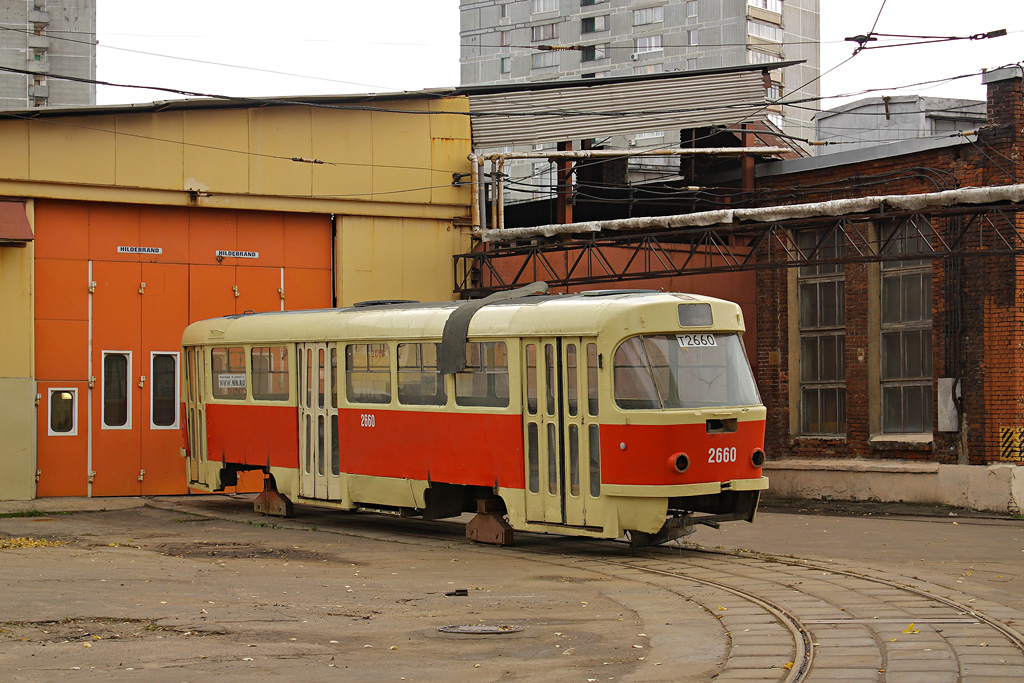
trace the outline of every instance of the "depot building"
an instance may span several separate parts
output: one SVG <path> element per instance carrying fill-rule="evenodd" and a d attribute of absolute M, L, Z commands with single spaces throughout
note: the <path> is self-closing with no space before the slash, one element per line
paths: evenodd
<path fill-rule="evenodd" d="M 0 499 L 30 499 L 35 497 L 174 494 L 186 492 L 180 419 L 181 332 L 192 321 L 244 312 L 320 308 L 379 298 L 451 300 L 451 256 L 468 250 L 469 190 L 456 180 L 469 171 L 470 131 L 467 100 L 448 91 L 424 91 L 412 94 L 249 101 L 186 100 L 117 107 L 0 112 L 0 472 Z M 261 489 L 258 472 L 238 488 Z"/>

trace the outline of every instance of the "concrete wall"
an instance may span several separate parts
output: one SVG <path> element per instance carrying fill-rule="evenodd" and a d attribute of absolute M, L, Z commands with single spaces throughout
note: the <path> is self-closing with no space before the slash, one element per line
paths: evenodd
<path fill-rule="evenodd" d="M 892 502 L 947 506 L 1005 514 L 1019 515 L 1024 509 L 1024 469 L 1010 464 L 996 464 L 987 466 L 943 465 L 936 463 L 831 460 L 792 460 L 766 463 L 765 470 L 771 482 L 765 499 L 801 499 Z"/>

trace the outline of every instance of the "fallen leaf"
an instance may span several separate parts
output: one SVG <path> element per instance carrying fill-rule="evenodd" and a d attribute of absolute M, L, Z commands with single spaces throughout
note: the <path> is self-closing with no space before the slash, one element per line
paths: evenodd
<path fill-rule="evenodd" d="M 907 628 L 902 631 L 902 633 L 907 634 L 915 634 L 920 632 L 919 630 L 914 628 L 914 623 L 910 623 L 910 624 Z"/>
<path fill-rule="evenodd" d="M 794 662 L 790 661 L 784 665 L 785 670 L 786 669 L 792 669 L 794 665 Z"/>

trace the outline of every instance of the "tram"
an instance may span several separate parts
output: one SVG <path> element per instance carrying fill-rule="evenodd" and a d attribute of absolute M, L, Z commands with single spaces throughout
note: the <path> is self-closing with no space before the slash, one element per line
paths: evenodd
<path fill-rule="evenodd" d="M 739 305 L 716 298 L 676 293 L 608 290 L 556 295 L 518 291 L 475 301 L 428 303 L 396 301 L 366 302 L 349 308 L 236 315 L 193 323 L 184 332 L 185 384 L 182 407 L 188 486 L 215 492 L 236 485 L 239 471 L 259 470 L 265 474 L 266 489 L 255 501 L 257 511 L 287 516 L 293 503 L 439 519 L 477 512 L 467 525 L 467 537 L 484 543 L 511 544 L 514 530 L 603 538 L 628 537 L 634 546 L 660 544 L 692 532 L 698 523 L 714 527 L 725 521 L 753 521 L 760 492 L 769 486 L 762 472 L 765 415 L 741 340 L 744 327 Z"/>

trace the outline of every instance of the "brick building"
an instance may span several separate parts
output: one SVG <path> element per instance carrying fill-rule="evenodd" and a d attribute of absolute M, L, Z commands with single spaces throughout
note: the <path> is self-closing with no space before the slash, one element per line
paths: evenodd
<path fill-rule="evenodd" d="M 895 254 L 922 250 L 921 240 L 954 244 L 970 228 L 958 214 L 926 216 L 919 213 L 894 211 L 875 216 L 867 228 L 888 260 L 761 271 L 758 277 L 758 354 L 764 398 L 778 417 L 770 426 L 769 440 L 775 457 L 865 457 L 979 464 L 1000 460 L 999 428 L 1024 426 L 1024 356 L 1020 297 L 1024 287 L 1024 259 L 1019 255 L 990 256 L 966 242 L 957 255 L 942 259 L 897 259 Z M 995 72 L 987 77 L 989 124 L 977 132 L 977 139 L 947 138 L 953 144 L 907 153 L 898 145 L 880 146 L 853 163 L 828 157 L 780 163 L 760 177 L 761 201 L 774 204 L 827 201 L 872 195 L 933 193 L 951 189 L 1017 184 L 1024 124 L 1020 70 Z M 804 249 L 819 245 L 840 261 L 850 246 L 839 231 L 818 227 L 797 231 L 797 241 Z M 949 378 L 953 387 L 959 386 L 961 424 L 939 425 L 939 378 Z M 1014 212 L 1017 227 L 1024 224 Z"/>

